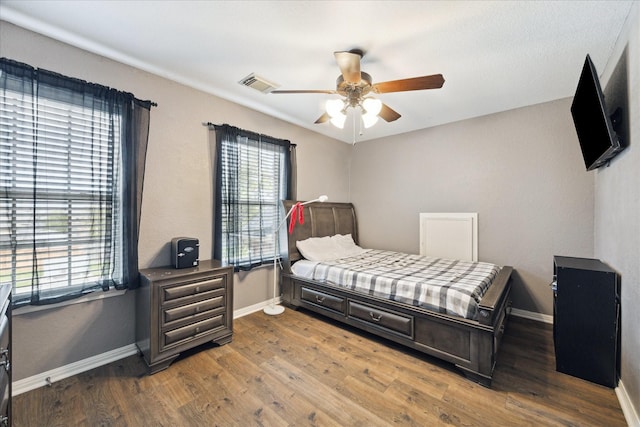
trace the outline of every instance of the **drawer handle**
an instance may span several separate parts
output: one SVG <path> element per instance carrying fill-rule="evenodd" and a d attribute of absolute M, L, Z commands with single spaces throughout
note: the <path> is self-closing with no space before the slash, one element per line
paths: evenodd
<path fill-rule="evenodd" d="M 376 322 L 379 322 L 382 318 L 382 314 L 379 314 L 376 318 L 376 315 L 374 313 L 370 311 L 369 314 L 372 320 Z"/>
<path fill-rule="evenodd" d="M 200 286 L 196 286 L 198 287 L 195 287 L 194 291 L 194 295 L 196 293 L 200 293 Z"/>
<path fill-rule="evenodd" d="M 200 327 L 196 327 L 195 330 L 195 334 L 198 334 L 200 331 Z"/>
<path fill-rule="evenodd" d="M 325 297 L 317 295 L 316 296 L 316 302 L 319 303 L 323 303 L 325 299 Z"/>

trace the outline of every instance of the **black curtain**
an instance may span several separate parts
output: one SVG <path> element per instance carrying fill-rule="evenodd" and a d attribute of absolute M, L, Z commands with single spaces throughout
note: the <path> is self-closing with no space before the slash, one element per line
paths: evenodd
<path fill-rule="evenodd" d="M 2 152 L 2 189 L 3 233 L 6 226 L 10 236 L 0 241 L 1 255 L 12 259 L 0 265 L 0 273 L 11 276 L 14 288 L 14 301 L 17 305 L 54 303 L 77 297 L 98 289 L 130 289 L 138 286 L 138 238 L 151 102 L 138 100 L 131 94 L 2 58 L 0 62 L 0 98 L 3 108 L 12 111 L 3 119 Z M 30 236 L 26 238 L 22 226 L 28 221 L 31 229 Z M 67 174 L 65 186 L 56 184 L 59 176 Z M 28 170 L 28 182 L 21 182 L 25 166 Z M 53 263 L 59 263 L 56 273 L 51 273 Z M 66 204 L 66 212 L 60 213 L 60 207 Z M 27 268 L 31 269 L 30 278 L 24 273 Z"/>
<path fill-rule="evenodd" d="M 214 220 L 214 258 L 219 259 L 226 264 L 233 265 L 235 270 L 249 270 L 257 266 L 274 261 L 275 241 L 274 233 L 279 222 L 280 204 L 281 200 L 294 198 L 296 191 L 296 166 L 295 145 L 286 140 L 276 138 L 226 125 L 208 125 L 215 133 L 215 158 L 214 189 L 215 193 Z"/>
<path fill-rule="evenodd" d="M 128 102 L 123 116 L 124 120 L 123 167 L 124 192 L 123 197 L 124 203 L 123 207 L 124 217 L 124 273 L 125 281 L 120 285 L 116 284 L 116 289 L 133 289 L 139 287 L 138 252 L 138 245 L 144 178 L 150 121 L 150 111 L 151 103 L 147 101 L 142 101 L 132 97 Z"/>

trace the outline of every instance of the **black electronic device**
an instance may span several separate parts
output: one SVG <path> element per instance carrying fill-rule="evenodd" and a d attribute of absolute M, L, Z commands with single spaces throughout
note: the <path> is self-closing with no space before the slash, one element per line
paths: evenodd
<path fill-rule="evenodd" d="M 607 108 L 605 99 L 595 67 L 589 55 L 587 55 L 578 84 L 571 107 L 571 111 L 585 165 L 588 170 L 596 169 L 606 164 L 626 147 L 625 142 L 621 136 L 616 130 L 622 123 L 623 116 L 621 108 L 616 108 L 611 113 Z"/>
<path fill-rule="evenodd" d="M 554 279 L 552 286 L 554 291 L 553 300 L 554 314 L 553 333 L 557 371 L 613 388 L 617 386 L 620 372 L 621 354 L 621 285 L 619 275 L 606 264 L 596 259 L 554 256 Z"/>
<path fill-rule="evenodd" d="M 199 260 L 199 242 L 197 238 L 183 237 L 177 237 L 172 239 L 171 244 L 171 255 L 172 265 L 176 268 L 185 268 L 198 266 Z"/>

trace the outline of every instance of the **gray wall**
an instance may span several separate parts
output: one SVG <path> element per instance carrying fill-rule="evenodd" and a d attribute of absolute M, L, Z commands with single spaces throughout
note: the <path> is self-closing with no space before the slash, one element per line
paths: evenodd
<path fill-rule="evenodd" d="M 0 55 L 39 67 L 131 92 L 141 99 L 150 99 L 160 104 L 152 110 L 139 246 L 141 268 L 165 265 L 170 263 L 168 242 L 175 236 L 192 236 L 200 239 L 201 258 L 210 257 L 212 252 L 212 173 L 207 129 L 202 122 L 227 123 L 254 131 L 291 140 L 298 145 L 298 195 L 300 199 L 310 199 L 326 193 L 334 201 L 348 201 L 348 165 L 350 146 L 205 93 L 64 44 L 0 20 Z M 85 358 L 134 343 L 134 292 L 122 296 L 14 316 L 14 380 L 20 380 Z M 272 280 L 271 268 L 265 267 L 248 273 L 236 274 L 234 280 L 234 310 L 262 303 L 271 296 Z"/>
<path fill-rule="evenodd" d="M 595 174 L 595 256 L 608 264 L 620 273 L 622 293 L 622 375 L 621 380 L 631 402 L 635 402 L 636 411 L 640 417 L 640 313 L 638 309 L 640 303 L 640 3 L 636 3 L 606 69 L 600 70 L 606 83 L 605 92 L 621 78 L 616 74 L 620 63 L 624 63 L 624 55 L 626 55 L 626 69 L 629 121 L 629 147 L 611 162 L 610 167 L 599 169 Z M 616 75 L 613 80 L 608 79 L 612 74 Z"/>
<path fill-rule="evenodd" d="M 395 249 L 415 253 L 419 253 L 419 212 L 477 212 L 479 225 L 479 260 L 514 266 L 513 303 L 515 308 L 552 315 L 552 296 L 548 286 L 552 277 L 553 255 L 593 256 L 593 175 L 585 172 L 577 139 L 569 111 L 570 99 L 564 99 L 364 143 L 355 146 L 351 168 L 351 184 L 352 198 L 358 213 L 361 242 L 366 247 Z"/>

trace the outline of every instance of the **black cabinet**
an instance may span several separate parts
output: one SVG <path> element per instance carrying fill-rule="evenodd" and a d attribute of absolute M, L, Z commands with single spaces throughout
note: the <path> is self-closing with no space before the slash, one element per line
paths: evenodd
<path fill-rule="evenodd" d="M 556 370 L 574 376 L 599 384 L 613 388 L 617 386 L 620 369 L 620 280 L 618 274 L 600 260 L 592 259 L 554 256 L 554 280 L 552 284 L 554 291 L 554 340 L 556 363 Z"/>

